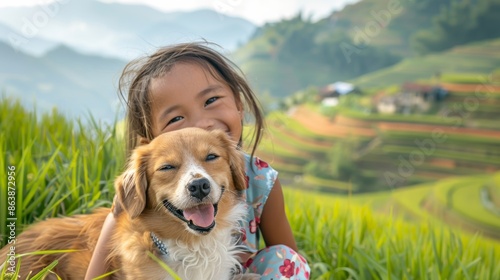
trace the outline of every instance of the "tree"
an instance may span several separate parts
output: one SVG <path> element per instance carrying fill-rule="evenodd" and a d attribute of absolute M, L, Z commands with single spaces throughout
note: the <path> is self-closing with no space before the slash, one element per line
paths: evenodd
<path fill-rule="evenodd" d="M 425 54 L 431 52 L 436 52 L 445 50 L 455 46 L 464 44 L 475 41 L 500 37 L 500 29 L 497 27 L 500 26 L 500 0 L 453 0 L 447 6 L 443 6 L 439 14 L 434 17 L 432 27 L 416 33 L 412 39 L 412 43 L 414 50 L 421 54 Z"/>

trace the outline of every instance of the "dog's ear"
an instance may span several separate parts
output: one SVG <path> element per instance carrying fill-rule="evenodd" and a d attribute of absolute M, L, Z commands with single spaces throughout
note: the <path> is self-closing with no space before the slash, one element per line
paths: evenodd
<path fill-rule="evenodd" d="M 149 148 L 143 146 L 135 149 L 131 157 L 127 170 L 118 177 L 115 182 L 115 188 L 117 195 L 117 202 L 120 204 L 121 208 L 125 210 L 132 219 L 140 215 L 146 206 L 146 194 L 148 185 L 147 176 L 147 163 L 150 156 Z"/>
<path fill-rule="evenodd" d="M 137 136 L 137 145 L 146 145 L 150 143 L 150 140 L 146 138 L 141 136 Z"/>
<path fill-rule="evenodd" d="M 236 190 L 242 192 L 246 190 L 248 186 L 247 185 L 244 157 L 242 152 L 238 150 L 235 146 L 234 148 L 230 148 L 230 164 L 233 182 Z"/>
<path fill-rule="evenodd" d="M 230 167 L 231 171 L 232 179 L 235 189 L 241 193 L 247 189 L 247 182 L 246 177 L 244 156 L 238 147 L 238 145 L 227 136 L 226 133 L 222 131 L 217 135 L 223 145 L 227 148 L 228 152 Z"/>

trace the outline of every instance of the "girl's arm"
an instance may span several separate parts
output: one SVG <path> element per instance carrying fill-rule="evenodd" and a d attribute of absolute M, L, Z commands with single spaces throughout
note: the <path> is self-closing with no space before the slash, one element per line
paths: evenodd
<path fill-rule="evenodd" d="M 86 273 L 85 280 L 90 280 L 99 276 L 107 272 L 106 259 L 109 253 L 106 244 L 110 241 L 116 222 L 113 212 L 110 212 L 105 220 L 98 240 Z"/>
<path fill-rule="evenodd" d="M 285 207 L 282 189 L 279 179 L 277 178 L 264 206 L 261 216 L 260 227 L 266 246 L 270 246 L 282 244 L 287 246 L 296 251 L 298 250 L 294 237 L 285 212 Z"/>

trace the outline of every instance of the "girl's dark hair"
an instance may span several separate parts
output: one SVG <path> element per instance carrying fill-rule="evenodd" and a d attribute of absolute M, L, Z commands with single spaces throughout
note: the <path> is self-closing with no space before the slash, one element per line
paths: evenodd
<path fill-rule="evenodd" d="M 126 121 L 127 157 L 135 147 L 140 137 L 153 140 L 150 89 L 151 81 L 167 73 L 177 62 L 187 62 L 196 63 L 203 67 L 212 74 L 214 78 L 228 85 L 235 96 L 235 101 L 243 103 L 243 108 L 254 116 L 255 127 L 251 140 L 253 144 L 251 154 L 252 158 L 262 137 L 262 132 L 264 128 L 264 119 L 259 102 L 245 79 L 241 70 L 232 62 L 223 55 L 209 47 L 207 42 L 193 42 L 173 45 L 161 48 L 152 54 L 132 61 L 125 66 L 119 81 L 119 93 L 126 105 Z"/>

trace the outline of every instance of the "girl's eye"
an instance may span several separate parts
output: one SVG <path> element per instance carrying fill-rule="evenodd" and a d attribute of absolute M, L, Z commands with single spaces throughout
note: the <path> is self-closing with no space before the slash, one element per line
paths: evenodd
<path fill-rule="evenodd" d="M 171 165 L 167 164 L 166 164 L 162 166 L 157 170 L 160 171 L 166 171 L 170 170 L 175 169 L 175 167 Z"/>
<path fill-rule="evenodd" d="M 220 98 L 216 96 L 214 97 L 209 98 L 205 103 L 205 106 L 207 106 L 214 102 L 218 99 Z"/>
<path fill-rule="evenodd" d="M 206 158 L 206 161 L 212 161 L 218 158 L 219 158 L 219 156 L 215 154 L 208 154 Z"/>
<path fill-rule="evenodd" d="M 180 116 L 176 116 L 178 117 L 175 117 L 168 122 L 167 125 L 172 124 L 170 123 L 174 123 L 183 119 L 184 118 Z"/>

